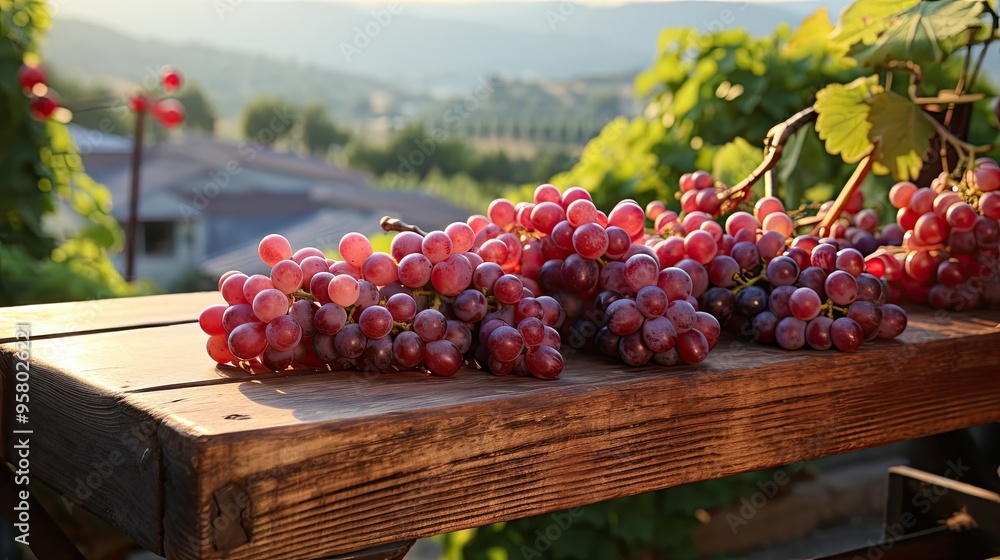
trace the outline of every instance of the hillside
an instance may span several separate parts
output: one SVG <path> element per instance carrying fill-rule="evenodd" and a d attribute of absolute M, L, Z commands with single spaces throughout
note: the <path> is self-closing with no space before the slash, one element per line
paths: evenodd
<path fill-rule="evenodd" d="M 141 81 L 163 65 L 170 64 L 181 68 L 187 78 L 201 84 L 219 113 L 224 116 L 237 114 L 249 98 L 260 95 L 279 95 L 296 104 L 316 101 L 326 106 L 339 118 L 363 118 L 369 114 L 369 96 L 375 92 L 384 92 L 392 96 L 398 104 L 426 103 L 426 97 L 372 78 L 258 54 L 233 52 L 196 44 L 176 44 L 158 40 L 141 40 L 92 23 L 57 18 L 44 47 L 44 57 L 62 73 L 78 80 L 116 85 L 130 85 Z"/>
<path fill-rule="evenodd" d="M 56 18 L 74 18 L 98 23 L 135 36 L 178 43 L 192 43 L 366 75 L 417 89 L 432 88 L 466 91 L 481 75 L 492 74 L 523 79 L 553 79 L 633 71 L 646 67 L 653 57 L 658 31 L 665 27 L 692 27 L 704 30 L 743 27 L 755 33 L 767 33 L 780 23 L 796 23 L 818 6 L 819 2 L 702 2 L 692 1 L 626 4 L 614 7 L 596 7 L 574 2 L 523 2 L 456 4 L 426 4 L 402 2 L 396 15 L 386 13 L 388 3 L 308 2 L 303 1 L 257 2 L 250 0 L 222 0 L 210 3 L 187 0 L 89 0 L 84 3 L 64 3 Z M 833 2 L 835 12 L 845 2 Z M 365 27 L 374 33 L 364 37 Z"/>

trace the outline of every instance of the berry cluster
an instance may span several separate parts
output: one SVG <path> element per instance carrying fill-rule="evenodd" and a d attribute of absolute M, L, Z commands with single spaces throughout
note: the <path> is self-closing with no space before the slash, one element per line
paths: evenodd
<path fill-rule="evenodd" d="M 543 294 L 550 294 L 562 304 L 567 316 L 559 332 L 569 347 L 619 358 L 627 364 L 637 366 L 653 361 L 667 366 L 680 362 L 697 363 L 703 361 L 719 335 L 719 325 L 711 316 L 697 311 L 697 300 L 691 297 L 692 279 L 679 268 L 664 268 L 655 252 L 646 245 L 645 214 L 633 200 L 620 201 L 607 216 L 595 207 L 589 193 L 583 189 L 573 188 L 561 193 L 551 185 L 541 185 L 536 189 L 532 203 L 513 204 L 505 200 L 494 201 L 488 213 L 491 224 L 501 229 L 514 223 L 537 238 L 529 243 L 524 251 L 538 251 L 539 256 L 530 260 L 541 266 L 526 273 L 536 279 Z"/>
<path fill-rule="evenodd" d="M 764 197 L 757 202 L 752 213 L 741 211 L 731 214 L 722 227 L 708 212 L 692 211 L 680 217 L 656 201 L 647 206 L 647 217 L 655 221 L 657 233 L 668 237 L 652 237 L 646 241 L 663 265 L 683 269 L 693 281 L 691 293 L 698 301 L 702 310 L 717 319 L 722 326 L 763 343 L 776 343 L 785 349 L 797 349 L 808 345 L 815 349 L 837 348 L 844 351 L 855 351 L 864 340 L 897 337 L 906 326 L 906 315 L 900 307 L 888 303 L 889 287 L 879 277 L 866 271 L 865 255 L 877 250 L 881 237 L 876 238 L 878 215 L 863 208 L 863 197 L 858 193 L 848 201 L 844 223 L 835 223 L 829 237 L 795 236 L 795 224 L 778 198 Z M 820 214 L 829 210 L 830 204 L 820 209 Z"/>
<path fill-rule="evenodd" d="M 896 242 L 887 244 L 901 247 L 901 251 L 880 254 L 870 259 L 869 264 L 884 269 L 884 276 L 894 291 L 893 299 L 898 300 L 901 293 L 913 301 L 939 309 L 967 310 L 1000 303 L 1000 222 L 1000 168 L 994 160 L 984 159 L 978 162 L 974 172 L 968 172 L 963 183 L 949 187 L 947 177 L 936 179 L 930 188 L 919 188 L 911 182 L 899 182 L 892 187 L 889 197 L 891 203 L 897 210 L 896 225 L 887 227 L 893 229 Z"/>
<path fill-rule="evenodd" d="M 473 250 L 477 234 L 469 224 L 456 223 L 423 236 L 407 231 L 394 237 L 389 253 L 374 252 L 369 240 L 361 234 L 347 233 L 339 243 L 341 262 L 326 258 L 320 250 L 310 247 L 293 252 L 287 240 L 273 233 L 262 240 L 257 250 L 263 262 L 271 267 L 269 276 L 228 272 L 220 279 L 219 289 L 227 304 L 205 308 L 198 321 L 209 336 L 207 351 L 216 362 L 281 371 L 291 367 L 328 367 L 334 370 L 357 369 L 374 372 L 419 368 L 441 376 L 453 376 L 464 363 L 477 364 L 499 374 L 512 372 L 549 379 L 557 377 L 564 366 L 555 329 L 564 312 L 554 298 L 538 297 L 524 285 L 524 278 L 478 256 L 483 247 Z M 519 259 L 515 259 L 510 269 L 521 267 Z"/>

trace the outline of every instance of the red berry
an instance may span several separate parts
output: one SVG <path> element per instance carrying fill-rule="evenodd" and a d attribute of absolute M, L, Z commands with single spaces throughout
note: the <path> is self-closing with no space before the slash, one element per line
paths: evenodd
<path fill-rule="evenodd" d="M 176 91 L 180 88 L 182 81 L 180 72 L 175 68 L 168 66 L 161 69 L 161 81 L 164 91 L 170 93 Z"/>
<path fill-rule="evenodd" d="M 129 107 L 136 113 L 141 113 L 147 111 L 149 107 L 149 99 L 144 95 L 140 93 L 136 93 L 131 96 L 129 100 Z"/>
<path fill-rule="evenodd" d="M 178 101 L 174 99 L 164 99 L 156 102 L 151 109 L 153 116 L 165 127 L 169 129 L 179 126 L 184 120 L 185 114 L 183 105 Z"/>
<path fill-rule="evenodd" d="M 58 107 L 58 103 L 50 97 L 46 96 L 40 96 L 31 100 L 30 104 L 30 108 L 33 118 L 42 121 L 49 119 Z"/>
<path fill-rule="evenodd" d="M 42 68 L 23 65 L 18 69 L 18 80 L 23 89 L 29 91 L 36 85 L 46 83 L 46 77 Z"/>

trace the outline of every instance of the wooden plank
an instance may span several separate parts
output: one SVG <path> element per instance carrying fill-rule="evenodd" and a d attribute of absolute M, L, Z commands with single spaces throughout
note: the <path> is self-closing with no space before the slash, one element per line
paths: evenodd
<path fill-rule="evenodd" d="M 941 320 L 930 312 L 914 313 L 902 341 L 866 345 L 858 354 L 781 350 L 725 338 L 705 362 L 697 366 L 634 369 L 592 357 L 571 357 L 561 380 L 548 382 L 464 371 L 450 380 L 409 373 L 370 377 L 350 373 L 286 376 L 245 374 L 216 368 L 203 352 L 204 335 L 192 324 L 37 341 L 33 349 L 46 357 L 33 365 L 32 404 L 46 410 L 36 429 L 39 475 L 44 480 L 86 478 L 92 460 L 124 446 L 118 437 L 136 422 L 155 429 L 86 505 L 106 518 L 150 511 L 152 515 L 123 528 L 169 558 L 254 558 L 334 555 L 505 519 L 511 519 L 688 482 L 857 449 L 1000 420 L 999 313 L 982 311 Z M 8 434 L 11 397 L 6 388 L 0 400 Z M 9 347 L 3 347 L 2 372 L 11 372 Z M 139 461 L 147 449 L 157 468 Z"/>
<path fill-rule="evenodd" d="M 70 374 L 33 355 L 30 362 L 27 424 L 15 423 L 14 399 L 15 363 L 11 345 L 2 345 L 0 351 L 0 457 L 15 458 L 14 445 L 23 437 L 30 438 L 30 476 L 43 480 L 61 493 L 68 508 L 82 507 L 115 524 L 140 544 L 153 551 L 162 551 L 162 499 L 160 447 L 157 437 L 157 421 L 133 407 L 122 406 L 120 395 L 83 375 Z M 36 346 L 75 338 L 33 342 Z M 15 429 L 33 431 L 29 435 L 13 434 Z M 126 355 L 118 349 L 117 355 Z"/>
<path fill-rule="evenodd" d="M 571 360 L 562 380 L 550 383 L 466 372 L 450 380 L 403 374 L 366 379 L 356 374 L 272 378 L 129 394 L 127 401 L 152 413 L 167 413 L 159 431 L 167 459 L 164 550 L 170 558 L 247 558 L 331 554 L 551 511 L 661 488 L 890 443 L 1000 419 L 1000 390 L 997 313 L 959 318 L 951 324 L 938 325 L 933 315 L 917 315 L 903 341 L 867 346 L 855 355 L 836 352 L 787 352 L 734 341 L 703 365 L 666 370 L 625 368 L 621 364 L 583 357 Z M 237 516 L 248 543 L 218 551 L 212 523 L 225 517 L 214 498 L 218 488 L 237 486 L 245 501 Z"/>
<path fill-rule="evenodd" d="M 100 332 L 140 326 L 166 325 L 196 321 L 202 309 L 211 304 L 225 303 L 218 292 L 201 292 L 186 294 L 175 294 L 151 297 L 95 299 L 82 302 L 30 305 L 5 308 L 0 313 L 0 343 L 13 342 L 17 323 L 30 322 L 32 338 L 36 340 L 61 335 Z"/>

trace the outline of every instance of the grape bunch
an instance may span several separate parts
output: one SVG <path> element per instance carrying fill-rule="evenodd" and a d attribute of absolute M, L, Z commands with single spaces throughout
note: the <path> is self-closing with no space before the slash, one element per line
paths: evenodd
<path fill-rule="evenodd" d="M 562 192 L 547 184 L 537 187 L 532 202 L 515 204 L 505 199 L 494 200 L 485 216 L 469 221 L 482 239 L 477 252 L 484 258 L 498 263 L 503 260 L 505 243 L 496 243 L 489 238 L 500 239 L 511 231 L 519 232 L 527 239 L 519 272 L 561 305 L 564 315 L 554 327 L 568 347 L 619 358 L 627 364 L 637 366 L 652 362 L 665 365 L 702 362 L 716 342 L 721 328 L 712 316 L 697 311 L 697 300 L 691 297 L 692 281 L 685 271 L 677 268 L 663 270 L 654 251 L 643 243 L 647 238 L 644 210 L 632 200 L 623 200 L 607 214 L 597 209 L 587 191 L 577 186 Z"/>
<path fill-rule="evenodd" d="M 198 321 L 208 335 L 207 352 L 217 362 L 281 372 L 290 367 L 328 367 L 335 371 L 355 369 L 373 373 L 418 368 L 440 376 L 453 376 L 464 363 L 490 365 L 493 373 L 514 373 L 548 379 L 556 378 L 564 367 L 555 326 L 564 312 L 555 299 L 535 296 L 518 274 L 507 274 L 499 264 L 485 261 L 472 249 L 477 236 L 471 225 L 459 222 L 425 236 L 405 231 L 393 238 L 389 253 L 374 252 L 370 241 L 359 233 L 348 233 L 337 246 L 343 261 L 330 260 L 318 249 L 310 247 L 293 252 L 287 240 L 276 233 L 265 237 L 257 248 L 262 261 L 271 267 L 269 276 L 226 272 L 219 281 L 219 290 L 228 305 L 212 305 L 203 311 Z M 511 268 L 521 267 L 517 257 Z"/>
<path fill-rule="evenodd" d="M 725 328 L 751 337 L 760 343 L 776 343 L 787 350 L 809 347 L 822 350 L 834 347 L 844 351 L 855 351 L 864 340 L 896 338 L 906 327 L 906 314 L 899 306 L 888 303 L 890 292 L 887 283 L 867 270 L 864 256 L 875 251 L 886 232 L 877 235 L 878 215 L 861 208 L 864 199 L 860 196 L 851 199 L 846 208 L 852 212 L 831 228 L 831 236 L 822 238 L 809 235 L 795 236 L 795 224 L 778 198 L 766 197 L 757 201 L 752 214 L 741 210 L 728 216 L 723 227 L 706 212 L 692 211 L 680 217 L 655 201 L 647 206 L 647 217 L 655 221 L 657 232 L 668 237 L 651 237 L 646 241 L 664 266 L 682 268 L 692 280 L 691 296 L 697 298 L 702 311 L 714 317 Z"/>
<path fill-rule="evenodd" d="M 697 212 L 703 212 L 714 216 L 719 212 L 722 202 L 719 196 L 725 191 L 725 187 L 719 185 L 707 171 L 699 170 L 692 173 L 684 173 L 679 181 L 681 210 L 686 213 Z"/>
<path fill-rule="evenodd" d="M 900 252 L 884 252 L 869 259 L 869 264 L 882 269 L 893 290 L 893 300 L 898 301 L 903 294 L 910 300 L 939 309 L 967 310 L 1000 304 L 1000 222 L 1000 168 L 994 160 L 982 159 L 973 171 L 968 172 L 963 183 L 949 187 L 946 176 L 936 179 L 930 188 L 919 188 L 911 182 L 899 182 L 892 187 L 888 198 L 897 211 L 894 242 L 884 244 L 902 247 Z"/>

